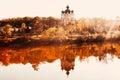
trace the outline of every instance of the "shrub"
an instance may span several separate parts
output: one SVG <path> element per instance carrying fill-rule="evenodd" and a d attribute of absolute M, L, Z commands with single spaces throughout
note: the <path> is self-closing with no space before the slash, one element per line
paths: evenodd
<path fill-rule="evenodd" d="M 57 27 L 59 28 L 54 27 L 53 28 L 49 28 L 49 29 L 42 33 L 42 39 L 48 40 L 52 40 L 53 42 L 53 40 L 58 41 L 62 41 L 67 39 L 69 37 L 66 36 L 67 34 L 63 27 Z"/>

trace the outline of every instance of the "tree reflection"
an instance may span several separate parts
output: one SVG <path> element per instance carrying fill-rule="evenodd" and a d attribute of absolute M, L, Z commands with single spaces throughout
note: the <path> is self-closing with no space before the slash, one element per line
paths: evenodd
<path fill-rule="evenodd" d="M 7 66 L 11 64 L 19 64 L 21 63 L 25 65 L 25 64 L 30 63 L 34 69 L 34 70 L 38 71 L 39 67 L 39 64 L 41 64 L 45 62 L 51 63 L 58 59 L 60 60 L 61 68 L 63 70 L 65 70 L 67 75 L 69 75 L 71 69 L 72 70 L 73 70 L 75 65 L 75 58 L 78 57 L 79 57 L 80 62 L 85 60 L 92 56 L 94 56 L 98 61 L 102 61 L 106 63 L 108 62 L 107 54 L 111 55 L 111 60 L 113 60 L 114 56 L 118 57 L 120 60 L 120 47 L 118 43 L 111 43 L 113 44 L 107 43 L 103 43 L 105 44 L 85 44 L 80 46 L 74 45 L 76 44 L 69 45 L 65 45 L 45 46 L 34 47 L 20 48 L 16 49 L 10 48 L 0 48 L 0 63 L 5 66 Z"/>
<path fill-rule="evenodd" d="M 33 67 L 35 71 L 38 71 L 39 67 L 38 69 L 38 64 L 32 64 L 32 68 Z"/>

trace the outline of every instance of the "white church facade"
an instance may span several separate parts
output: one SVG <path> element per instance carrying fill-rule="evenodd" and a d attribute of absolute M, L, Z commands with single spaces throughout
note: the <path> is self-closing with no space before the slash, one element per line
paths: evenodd
<path fill-rule="evenodd" d="M 75 24 L 74 11 L 69 9 L 69 6 L 66 6 L 66 10 L 65 11 L 61 11 L 61 24 L 64 26 L 70 25 L 74 25 Z"/>

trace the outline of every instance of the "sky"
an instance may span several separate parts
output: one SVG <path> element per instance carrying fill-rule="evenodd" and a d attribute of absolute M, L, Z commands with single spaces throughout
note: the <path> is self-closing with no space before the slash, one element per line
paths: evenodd
<path fill-rule="evenodd" d="M 23 17 L 27 16 L 32 17 L 38 16 L 41 17 L 48 17 L 50 16 L 60 18 L 61 14 L 61 11 L 66 9 L 66 5 L 69 5 L 71 10 L 74 10 L 75 18 L 88 17 L 95 17 L 112 18 L 118 16 L 120 16 L 120 8 L 119 10 L 120 6 L 120 0 L 0 0 L 0 19 L 5 18 L 19 17 Z"/>

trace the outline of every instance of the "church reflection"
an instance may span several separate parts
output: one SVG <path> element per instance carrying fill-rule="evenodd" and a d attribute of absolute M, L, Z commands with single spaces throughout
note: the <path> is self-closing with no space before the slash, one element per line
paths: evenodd
<path fill-rule="evenodd" d="M 74 44 L 70 45 L 63 45 L 47 46 L 33 47 L 21 48 L 17 49 L 11 48 L 0 48 L 0 64 L 4 66 L 7 66 L 11 64 L 21 64 L 21 63 L 25 65 L 25 64 L 30 63 L 34 70 L 38 71 L 39 69 L 39 65 L 43 63 L 50 63 L 54 62 L 54 61 L 59 59 L 60 61 L 61 66 L 61 70 L 65 70 L 67 75 L 69 75 L 69 72 L 74 69 L 75 63 L 75 58 L 78 57 L 79 57 L 80 62 L 84 61 L 84 60 L 89 58 L 89 57 L 93 56 L 97 59 L 95 60 L 106 62 L 106 64 L 108 60 L 107 56 L 108 54 L 112 57 L 109 60 L 114 58 L 114 56 L 118 57 L 119 60 L 120 58 L 120 47 L 118 43 L 105 43 L 103 44 L 87 44 L 81 45 L 79 46 Z"/>
<path fill-rule="evenodd" d="M 68 46 L 70 47 L 64 49 L 64 51 L 63 55 L 61 59 L 61 69 L 66 71 L 66 74 L 69 75 L 69 71 L 72 69 L 73 70 L 75 65 L 75 61 L 76 53 L 73 47 L 72 46 Z"/>

